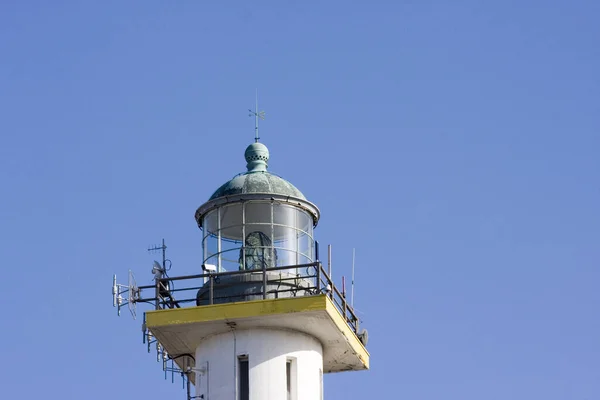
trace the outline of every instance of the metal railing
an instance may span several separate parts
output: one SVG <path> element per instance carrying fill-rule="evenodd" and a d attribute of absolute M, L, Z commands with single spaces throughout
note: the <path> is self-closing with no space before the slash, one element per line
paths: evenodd
<path fill-rule="evenodd" d="M 205 305 L 263 299 L 319 295 L 324 294 L 328 296 L 354 332 L 358 335 L 360 329 L 358 317 L 346 298 L 346 293 L 335 286 L 330 276 L 319 261 L 314 263 L 266 268 L 255 270 L 245 270 L 208 273 L 171 277 L 164 276 L 156 279 L 155 285 L 138 286 L 140 295 L 135 302 L 153 303 L 156 310 L 179 308 L 192 305 L 201 307 Z M 153 297 L 143 297 L 144 291 L 154 290 Z"/>

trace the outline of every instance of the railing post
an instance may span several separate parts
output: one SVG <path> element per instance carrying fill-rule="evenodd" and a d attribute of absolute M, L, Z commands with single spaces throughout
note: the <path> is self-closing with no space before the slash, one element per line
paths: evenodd
<path fill-rule="evenodd" d="M 332 301 L 334 300 L 334 286 L 332 278 L 332 247 L 330 243 L 328 246 L 328 271 L 327 273 L 328 277 L 328 281 L 327 283 L 330 288 L 330 292 L 329 294 Z"/>
<path fill-rule="evenodd" d="M 346 322 L 348 321 L 347 316 L 347 306 L 345 288 L 345 278 L 346 277 L 342 276 L 342 293 L 341 298 L 342 296 L 342 301 L 343 315 Z"/>
<path fill-rule="evenodd" d="M 332 246 L 330 245 L 328 245 L 328 274 L 331 279 L 332 277 Z"/>
<path fill-rule="evenodd" d="M 160 284 L 161 286 L 160 278 L 158 279 L 156 279 L 155 294 L 155 309 L 158 310 L 160 309 L 160 297 L 159 299 L 160 291 Z"/>
<path fill-rule="evenodd" d="M 212 305 L 214 301 L 213 299 L 214 289 L 214 278 L 212 272 L 209 276 L 209 304 Z"/>
<path fill-rule="evenodd" d="M 320 262 L 317 262 L 316 265 L 316 290 L 317 294 L 320 294 L 321 292 L 321 270 L 322 266 Z"/>
<path fill-rule="evenodd" d="M 263 266 L 262 270 L 263 276 L 263 299 L 266 299 L 267 289 L 267 279 L 266 268 L 266 264 L 267 263 L 263 262 Z"/>

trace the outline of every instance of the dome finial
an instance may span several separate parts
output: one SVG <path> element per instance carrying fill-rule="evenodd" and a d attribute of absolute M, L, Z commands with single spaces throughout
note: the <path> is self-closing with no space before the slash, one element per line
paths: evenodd
<path fill-rule="evenodd" d="M 245 154 L 245 160 L 246 158 L 248 172 L 266 172 L 268 167 L 269 153 L 268 149 L 263 143 L 255 142 L 247 147 Z"/>
<path fill-rule="evenodd" d="M 250 112 L 249 116 L 255 116 L 255 143 L 258 143 L 260 138 L 259 135 L 258 127 L 259 123 L 259 119 L 265 120 L 265 112 L 263 111 L 258 111 L 258 93 L 256 89 L 256 96 L 255 109 L 253 112 L 250 108 L 248 111 Z"/>

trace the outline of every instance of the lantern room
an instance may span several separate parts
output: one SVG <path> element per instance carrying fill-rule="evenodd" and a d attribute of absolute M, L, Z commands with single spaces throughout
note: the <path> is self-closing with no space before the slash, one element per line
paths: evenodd
<path fill-rule="evenodd" d="M 221 186 L 196 212 L 196 220 L 202 231 L 203 265 L 212 265 L 218 273 L 233 271 L 261 271 L 278 267 L 307 265 L 316 261 L 316 251 L 313 230 L 317 224 L 320 216 L 318 208 L 310 202 L 305 197 L 294 185 L 280 177 L 267 171 L 270 152 L 264 144 L 257 142 L 247 147 L 245 154 L 247 165 L 247 171 L 236 176 Z M 299 269 L 294 271 L 286 270 L 288 275 L 293 272 L 296 278 L 301 278 L 305 274 Z M 237 288 L 247 293 L 248 289 Z M 275 274 L 269 273 L 271 279 Z M 281 270 L 277 275 L 282 276 Z"/>

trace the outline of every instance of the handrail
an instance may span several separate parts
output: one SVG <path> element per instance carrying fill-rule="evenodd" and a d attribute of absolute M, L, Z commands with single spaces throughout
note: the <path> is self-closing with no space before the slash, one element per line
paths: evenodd
<path fill-rule="evenodd" d="M 204 300 L 209 304 L 214 304 L 215 302 L 240 301 L 248 297 L 265 299 L 271 296 L 296 296 L 297 291 L 303 291 L 303 296 L 326 294 L 331 300 L 352 330 L 358 335 L 359 321 L 352 306 L 347 301 L 344 293 L 340 292 L 321 263 L 317 261 L 312 263 L 295 265 L 291 265 L 249 270 L 229 271 L 170 277 L 157 278 L 155 285 L 139 286 L 138 290 L 154 289 L 154 297 L 144 298 L 140 295 L 137 302 L 152 302 L 157 310 L 175 307 L 179 308 L 186 304 Z M 228 294 L 224 295 L 215 293 L 216 288 L 220 289 L 248 285 L 250 282 L 257 284 L 262 290 L 250 293 Z M 262 275 L 261 280 L 245 281 L 227 281 L 222 284 L 220 278 L 248 275 L 257 276 L 258 274 Z M 170 289 L 170 283 L 177 281 L 189 281 L 202 279 L 202 284 L 198 284 Z M 200 299 L 195 293 L 193 297 L 186 296 L 186 292 L 193 291 L 197 292 L 206 288 L 208 289 L 208 298 Z M 286 283 L 284 287 L 269 290 L 269 285 Z M 286 270 L 294 272 L 286 276 L 280 273 L 278 277 L 271 272 L 281 272 Z M 182 295 L 183 299 L 175 299 L 176 294 Z M 294 281 L 301 280 L 294 287 Z M 302 269 L 301 274 L 296 271 Z"/>

